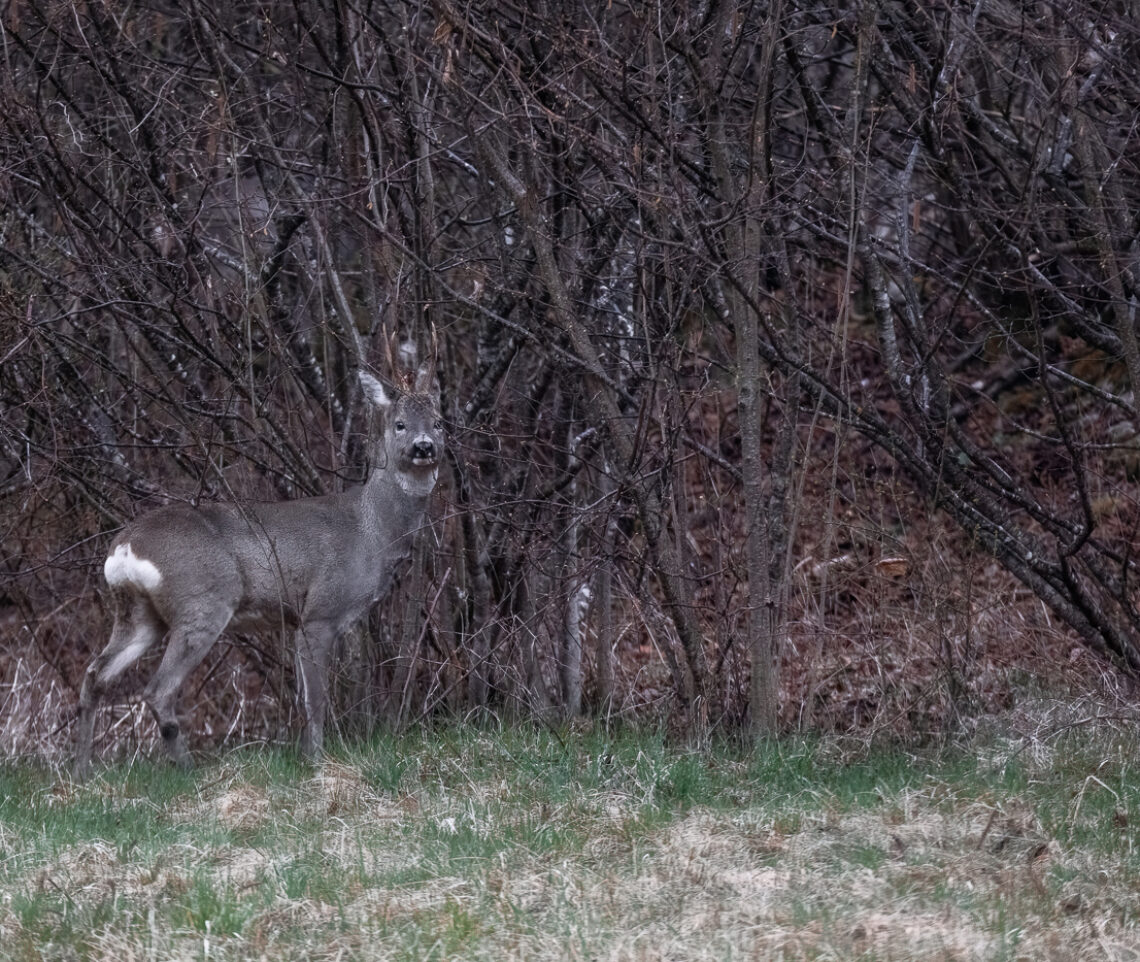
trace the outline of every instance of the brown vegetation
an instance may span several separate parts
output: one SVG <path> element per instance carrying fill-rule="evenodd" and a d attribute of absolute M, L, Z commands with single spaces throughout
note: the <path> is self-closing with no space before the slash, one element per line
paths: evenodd
<path fill-rule="evenodd" d="M 941 731 L 1008 697 L 1019 676 L 1114 688 L 1140 668 L 1140 621 L 1135 612 L 1138 335 L 1137 20 L 1123 2 L 935 2 L 485 3 L 301 0 L 276 5 L 145 2 L 128 6 L 13 0 L 2 8 L 0 152 L 0 651 L 9 749 L 27 744 L 19 729 L 61 742 L 82 667 L 105 638 L 100 565 L 112 533 L 143 510 L 172 500 L 277 499 L 334 490 L 363 477 L 363 415 L 353 376 L 393 341 L 421 354 L 436 336 L 451 457 L 429 530 L 395 595 L 348 646 L 339 699 L 346 730 L 484 706 L 527 714 L 662 710 L 699 735 L 710 726 L 867 728 L 885 733 Z M 212 736 L 275 737 L 295 724 L 283 707 L 291 669 L 273 637 L 218 652 L 195 683 L 200 712 Z M 42 719 L 25 717 L 31 690 L 56 707 Z"/>

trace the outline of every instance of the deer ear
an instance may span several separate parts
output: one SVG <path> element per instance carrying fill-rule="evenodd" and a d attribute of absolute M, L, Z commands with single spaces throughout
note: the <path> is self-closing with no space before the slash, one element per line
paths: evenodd
<path fill-rule="evenodd" d="M 438 402 L 440 394 L 440 389 L 434 359 L 423 363 L 418 369 L 414 384 L 414 391 L 418 394 L 429 394 Z"/>
<path fill-rule="evenodd" d="M 391 405 L 391 400 L 380 382 L 362 369 L 359 373 L 360 383 L 366 398 L 377 408 L 384 409 Z"/>

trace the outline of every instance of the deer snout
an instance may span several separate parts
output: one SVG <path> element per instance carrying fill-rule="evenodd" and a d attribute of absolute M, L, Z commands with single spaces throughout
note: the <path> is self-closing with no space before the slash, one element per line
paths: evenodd
<path fill-rule="evenodd" d="M 411 452 L 413 463 L 421 464 L 426 463 L 432 463 L 436 460 L 435 445 L 433 441 L 430 437 L 422 437 L 416 439 L 412 445 Z"/>

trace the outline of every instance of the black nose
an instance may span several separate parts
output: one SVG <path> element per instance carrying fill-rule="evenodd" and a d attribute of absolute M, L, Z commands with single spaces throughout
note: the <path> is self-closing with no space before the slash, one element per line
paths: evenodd
<path fill-rule="evenodd" d="M 414 459 L 434 459 L 434 443 L 430 440 L 418 440 L 412 444 L 412 455 Z"/>

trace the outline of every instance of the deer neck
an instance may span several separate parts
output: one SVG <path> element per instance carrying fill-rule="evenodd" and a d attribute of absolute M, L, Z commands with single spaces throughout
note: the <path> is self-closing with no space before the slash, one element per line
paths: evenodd
<path fill-rule="evenodd" d="M 362 498 L 386 525 L 403 524 L 409 517 L 421 514 L 426 510 L 428 500 L 435 486 L 439 468 L 434 468 L 429 471 L 402 471 L 393 466 L 374 469 L 361 490 Z"/>

